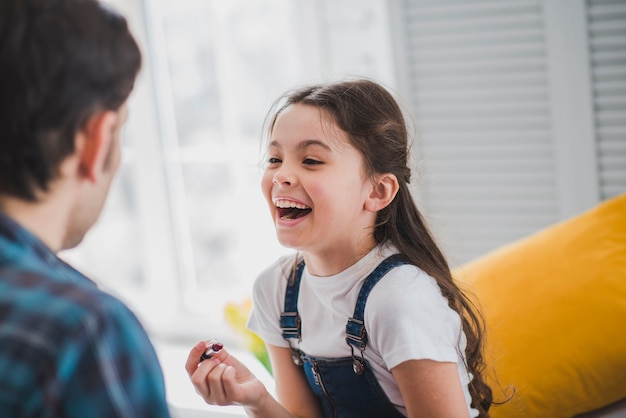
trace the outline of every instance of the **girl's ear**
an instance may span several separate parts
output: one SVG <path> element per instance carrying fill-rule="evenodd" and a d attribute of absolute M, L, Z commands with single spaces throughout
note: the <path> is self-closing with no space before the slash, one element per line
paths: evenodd
<path fill-rule="evenodd" d="M 395 174 L 387 173 L 376 176 L 376 177 L 372 183 L 372 189 L 370 194 L 365 202 L 365 209 L 371 212 L 378 212 L 390 204 L 395 197 L 399 189 L 399 184 Z"/>

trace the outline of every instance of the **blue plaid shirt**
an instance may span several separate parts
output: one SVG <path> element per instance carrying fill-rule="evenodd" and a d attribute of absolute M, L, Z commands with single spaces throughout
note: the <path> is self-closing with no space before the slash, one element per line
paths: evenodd
<path fill-rule="evenodd" d="M 5 215 L 0 212 L 0 418 L 45 417 L 83 418 L 146 417 L 170 417 L 166 402 L 163 376 L 155 351 L 144 330 L 135 316 L 122 302 L 98 289 L 96 284 L 61 260 L 37 238 Z"/>

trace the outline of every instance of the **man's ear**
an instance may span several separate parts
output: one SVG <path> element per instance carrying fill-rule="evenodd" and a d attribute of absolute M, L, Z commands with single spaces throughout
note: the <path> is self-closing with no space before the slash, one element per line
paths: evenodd
<path fill-rule="evenodd" d="M 106 157 L 114 139 L 114 134 L 118 119 L 118 113 L 109 110 L 95 113 L 88 120 L 85 126 L 79 133 L 76 146 L 79 157 L 79 164 L 80 174 L 92 182 L 96 181 L 99 173 L 102 171 Z"/>
<path fill-rule="evenodd" d="M 372 190 L 365 203 L 365 209 L 372 212 L 378 212 L 390 204 L 395 197 L 399 189 L 399 184 L 395 174 L 387 173 L 376 176 L 372 183 Z"/>

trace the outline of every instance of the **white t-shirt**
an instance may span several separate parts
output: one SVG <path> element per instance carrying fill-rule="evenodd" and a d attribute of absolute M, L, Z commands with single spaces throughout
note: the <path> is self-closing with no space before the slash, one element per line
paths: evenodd
<path fill-rule="evenodd" d="M 412 265 L 402 265 L 389 271 L 372 290 L 367 300 L 364 315 L 365 327 L 368 334 L 368 342 L 364 354 L 381 386 L 391 401 L 406 416 L 406 410 L 399 389 L 390 371 L 394 367 L 407 360 L 424 359 L 456 363 L 469 411 L 472 417 L 478 416 L 478 411 L 470 407 L 471 397 L 468 390 L 469 377 L 463 358 L 466 342 L 458 313 L 450 308 L 434 278 Z M 385 258 L 398 252 L 393 246 L 378 246 L 349 268 L 333 276 L 321 277 L 311 275 L 306 267 L 303 272 L 298 301 L 298 309 L 302 322 L 302 339 L 298 347 L 309 356 L 330 358 L 351 357 L 351 350 L 345 340 L 345 328 L 348 318 L 353 316 L 356 301 L 363 281 Z M 294 267 L 294 255 L 282 257 L 262 272 L 254 284 L 252 312 L 248 324 L 249 329 L 256 333 L 268 344 L 288 348 L 288 343 L 282 336 L 280 325 L 280 315 L 284 308 L 285 290 L 289 276 Z"/>

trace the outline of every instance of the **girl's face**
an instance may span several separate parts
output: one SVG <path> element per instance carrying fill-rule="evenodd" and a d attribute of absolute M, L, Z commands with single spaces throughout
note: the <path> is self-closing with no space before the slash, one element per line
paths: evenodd
<path fill-rule="evenodd" d="M 372 233 L 375 214 L 364 207 L 364 203 L 372 191 L 372 183 L 366 179 L 362 155 L 350 142 L 346 133 L 338 128 L 328 114 L 314 106 L 295 104 L 283 110 L 277 119 L 269 140 L 267 166 L 262 181 L 262 188 L 270 210 L 281 245 L 319 256 L 349 257 L 357 251 L 361 256 L 374 246 Z"/>

